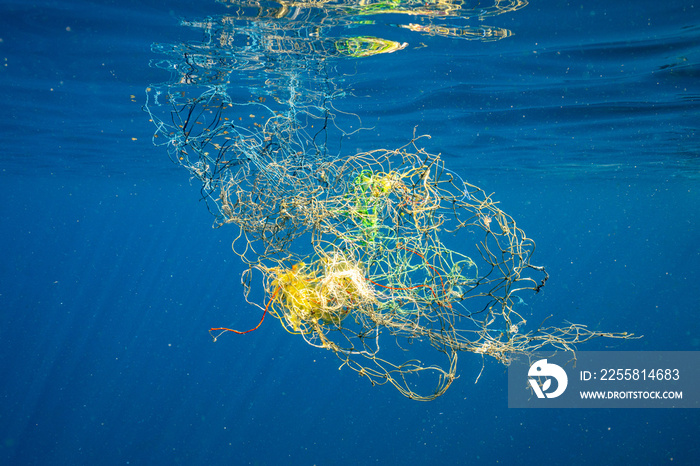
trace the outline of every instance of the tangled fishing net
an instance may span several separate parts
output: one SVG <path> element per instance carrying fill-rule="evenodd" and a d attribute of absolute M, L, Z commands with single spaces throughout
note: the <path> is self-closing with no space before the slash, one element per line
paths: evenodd
<path fill-rule="evenodd" d="M 259 328 L 268 314 L 276 318 L 285 329 L 315 347 L 334 352 L 342 364 L 377 384 L 392 384 L 409 399 L 430 400 L 442 395 L 457 377 L 457 357 L 466 351 L 507 364 L 515 355 L 527 355 L 544 347 L 573 351 L 576 345 L 596 337 L 629 338 L 627 334 L 601 333 L 576 324 L 528 329 L 527 317 L 515 309 L 526 292 L 538 293 L 549 277 L 543 267 L 530 263 L 536 245 L 485 191 L 469 183 L 423 147 L 428 137 L 415 136 L 404 147 L 345 154 L 341 142 L 331 143 L 330 130 L 340 132 L 339 142 L 351 132 L 341 129 L 340 120 L 351 117 L 333 107 L 332 100 L 346 95 L 328 75 L 331 58 L 362 57 L 402 50 L 406 44 L 365 36 L 338 38 L 292 35 L 292 27 L 269 21 L 281 12 L 215 18 L 185 24 L 205 30 L 207 39 L 203 43 L 153 47 L 170 58 L 155 65 L 172 71 L 176 79 L 149 88 L 146 109 L 157 128 L 153 142 L 166 147 L 172 160 L 201 182 L 201 193 L 219 226 L 233 224 L 239 231 L 232 248 L 248 268 L 241 278 L 246 300 L 261 310 L 260 323 L 250 329 L 211 328 L 214 340 L 226 333 L 247 333 Z M 244 99 L 232 76 L 242 68 L 254 68 L 264 61 L 276 65 L 266 69 L 269 83 L 258 97 Z M 236 34 L 257 38 L 256 45 L 236 46 Z M 305 16 L 307 28 L 314 11 L 310 9 Z"/>

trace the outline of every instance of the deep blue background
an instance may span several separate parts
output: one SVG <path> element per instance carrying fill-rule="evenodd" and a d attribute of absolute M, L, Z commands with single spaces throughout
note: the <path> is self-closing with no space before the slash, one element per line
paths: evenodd
<path fill-rule="evenodd" d="M 467 353 L 460 358 L 460 377 L 443 397 L 430 403 L 410 402 L 390 387 L 372 387 L 327 352 L 312 348 L 271 321 L 252 334 L 225 337 L 213 344 L 206 330 L 212 326 L 246 327 L 257 322 L 260 312 L 242 301 L 239 280 L 242 265 L 229 248 L 236 228 L 211 229 L 212 218 L 199 198 L 199 187 L 150 142 L 154 130 L 142 110 L 146 87 L 169 77 L 150 66 L 150 44 L 192 40 L 192 33 L 178 25 L 180 18 L 197 19 L 225 11 L 213 2 L 145 2 L 46 2 L 4 1 L 0 7 L 0 100 L 3 104 L 0 149 L 0 464 L 563 464 L 696 464 L 700 415 L 694 410 L 508 410 L 505 367 L 489 361 L 476 385 L 481 359 Z M 367 130 L 348 142 L 366 149 L 404 145 L 417 124 L 428 151 L 441 152 L 450 168 L 491 193 L 538 245 L 533 263 L 546 265 L 551 278 L 542 292 L 526 301 L 534 323 L 552 313 L 557 322 L 573 321 L 604 330 L 633 332 L 645 338 L 626 342 L 598 340 L 580 349 L 661 350 L 700 350 L 700 232 L 700 10 L 689 1 L 564 3 L 546 0 L 483 22 L 513 30 L 513 37 L 490 43 L 429 37 L 389 25 L 412 18 L 385 16 L 366 32 L 411 44 L 405 51 L 355 61 L 356 74 L 347 80 L 354 94 L 333 104 L 360 115 Z"/>

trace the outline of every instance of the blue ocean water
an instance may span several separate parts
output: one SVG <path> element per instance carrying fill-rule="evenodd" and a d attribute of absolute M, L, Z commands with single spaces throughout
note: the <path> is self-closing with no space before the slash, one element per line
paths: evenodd
<path fill-rule="evenodd" d="M 244 267 L 231 249 L 235 226 L 211 229 L 213 218 L 201 199 L 199 182 L 169 160 L 166 150 L 151 143 L 155 128 L 143 111 L 147 88 L 177 76 L 160 66 L 154 44 L 198 44 L 204 40 L 202 31 L 182 24 L 234 14 L 235 6 L 216 2 L 104 1 L 3 1 L 0 6 L 1 96 L 5 111 L 0 138 L 2 150 L 0 224 L 0 464 L 338 464 L 663 464 L 696 464 L 699 414 L 694 410 L 508 410 L 505 367 L 488 359 L 476 384 L 483 360 L 474 354 L 460 356 L 459 377 L 445 395 L 427 404 L 406 399 L 390 386 L 373 387 L 327 351 L 313 348 L 271 319 L 250 335 L 228 335 L 213 343 L 207 331 L 212 326 L 250 327 L 258 323 L 260 311 L 244 302 L 239 278 Z M 440 153 L 451 170 L 490 193 L 538 245 L 532 262 L 546 266 L 551 279 L 523 304 L 532 323 L 545 318 L 582 323 L 596 329 L 644 335 L 639 340 L 593 340 L 579 350 L 700 350 L 698 283 L 700 279 L 700 10 L 691 1 L 562 3 L 551 1 L 520 3 L 516 10 L 492 15 L 493 3 L 458 4 L 471 15 L 449 16 L 451 1 L 433 9 L 409 2 L 411 14 L 399 11 L 401 2 L 387 2 L 394 10 L 370 15 L 343 13 L 352 20 L 328 26 L 336 37 L 371 36 L 409 44 L 399 51 L 363 57 L 329 57 L 337 84 L 348 92 L 332 101 L 339 113 L 358 115 L 365 130 L 348 137 L 343 145 L 350 151 L 401 147 L 415 134 L 431 134 L 420 142 L 431 152 Z M 277 66 L 273 63 L 238 74 L 239 84 L 255 96 Z M 289 1 L 280 25 L 309 8 Z M 486 41 L 487 32 L 499 30 L 506 38 Z"/>

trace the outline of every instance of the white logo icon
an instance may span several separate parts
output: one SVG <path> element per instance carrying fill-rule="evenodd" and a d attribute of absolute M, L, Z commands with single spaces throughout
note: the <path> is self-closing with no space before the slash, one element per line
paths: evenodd
<path fill-rule="evenodd" d="M 528 377 L 546 377 L 545 382 L 540 386 L 536 379 L 530 378 L 529 382 L 533 390 L 538 398 L 555 398 L 561 395 L 565 390 L 568 384 L 568 378 L 566 373 L 559 365 L 547 363 L 547 359 L 541 359 L 532 364 L 528 372 Z M 556 389 L 551 393 L 545 393 L 551 386 L 552 378 L 556 379 L 557 383 Z"/>

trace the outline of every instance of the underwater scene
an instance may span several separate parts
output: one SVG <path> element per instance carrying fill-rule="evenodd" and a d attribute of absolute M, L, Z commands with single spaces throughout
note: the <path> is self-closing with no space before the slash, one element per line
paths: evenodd
<path fill-rule="evenodd" d="M 700 275 L 700 10 L 691 1 L 625 2 L 342 0 L 315 1 L 181 0 L 28 2 L 11 0 L 0 3 L 1 96 L 7 110 L 2 128 L 0 254 L 0 464 L 239 464 L 243 465 L 472 464 L 696 464 L 700 416 L 696 409 L 520 409 L 509 406 L 508 367 L 558 351 L 575 359 L 581 351 L 636 352 L 700 352 L 700 303 L 696 290 Z"/>

